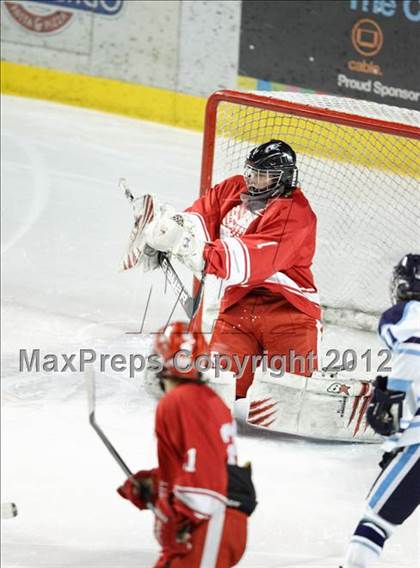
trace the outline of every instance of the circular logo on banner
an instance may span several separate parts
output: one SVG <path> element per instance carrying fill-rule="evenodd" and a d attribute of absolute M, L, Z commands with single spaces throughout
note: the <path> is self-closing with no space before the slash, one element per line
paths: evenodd
<path fill-rule="evenodd" d="M 344 384 L 336 382 L 330 384 L 326 390 L 331 393 L 349 395 L 350 388 L 351 387 Z"/>
<path fill-rule="evenodd" d="M 39 34 L 53 33 L 60 30 L 69 23 L 73 16 L 72 12 L 60 10 L 54 7 L 43 5 L 35 4 L 31 2 L 19 2 L 6 0 L 5 5 L 10 15 L 16 22 L 27 30 Z"/>
<path fill-rule="evenodd" d="M 381 49 L 383 44 L 383 33 L 379 25 L 374 20 L 366 19 L 361 19 L 355 23 L 352 29 L 352 42 L 356 51 L 363 56 L 368 57 L 372 57 L 378 53 Z"/>

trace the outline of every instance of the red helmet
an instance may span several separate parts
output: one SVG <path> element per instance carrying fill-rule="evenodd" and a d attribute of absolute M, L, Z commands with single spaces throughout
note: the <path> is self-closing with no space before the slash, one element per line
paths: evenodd
<path fill-rule="evenodd" d="M 170 324 L 159 331 L 155 339 L 154 346 L 155 353 L 161 357 L 162 371 L 158 374 L 159 378 L 169 378 L 193 380 L 197 381 L 201 380 L 202 374 L 195 366 L 196 359 L 200 355 L 206 355 L 208 352 L 206 341 L 201 333 L 191 332 L 187 323 L 179 321 Z"/>

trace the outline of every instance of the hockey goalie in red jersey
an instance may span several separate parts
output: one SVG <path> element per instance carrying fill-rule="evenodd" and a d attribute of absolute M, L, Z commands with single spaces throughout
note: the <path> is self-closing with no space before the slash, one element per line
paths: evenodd
<path fill-rule="evenodd" d="M 231 370 L 237 374 L 237 397 L 244 397 L 252 381 L 256 355 L 266 355 L 269 365 L 274 356 L 282 359 L 283 371 L 309 376 L 317 367 L 318 330 L 321 313 L 318 295 L 311 270 L 315 250 L 316 232 L 316 217 L 297 183 L 296 154 L 289 145 L 279 140 L 272 140 L 252 149 L 245 163 L 244 174 L 231 177 L 211 189 L 183 213 L 168 213 L 166 209 L 147 226 L 145 239 L 149 247 L 174 255 L 194 272 L 213 275 L 220 279 L 220 307 L 212 332 L 210 343 L 211 350 L 234 358 Z"/>
<path fill-rule="evenodd" d="M 250 467 L 240 467 L 236 464 L 235 425 L 230 412 L 222 400 L 204 381 L 194 365 L 197 356 L 205 352 L 206 347 L 201 334 L 188 332 L 188 325 L 177 321 L 156 336 L 155 349 L 161 360 L 161 370 L 155 374 L 165 392 L 157 407 L 155 429 L 157 438 L 158 469 L 140 471 L 127 480 L 118 490 L 120 494 L 142 510 L 152 504 L 155 514 L 155 535 L 161 546 L 161 554 L 154 568 L 228 568 L 237 564 L 245 550 L 247 534 L 247 518 L 256 506 L 255 493 L 251 479 Z"/>

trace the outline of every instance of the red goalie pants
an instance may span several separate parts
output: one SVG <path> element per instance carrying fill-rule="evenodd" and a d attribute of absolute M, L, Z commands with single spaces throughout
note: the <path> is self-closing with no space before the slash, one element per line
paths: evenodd
<path fill-rule="evenodd" d="M 216 526 L 212 526 L 211 521 L 204 522 L 197 526 L 193 531 L 191 537 L 192 550 L 186 555 L 170 561 L 169 568 L 229 568 L 235 566 L 241 558 L 245 550 L 247 537 L 247 515 L 241 512 L 231 508 L 226 507 L 222 534 L 220 539 L 220 529 Z"/>
<path fill-rule="evenodd" d="M 319 321 L 299 311 L 286 300 L 275 295 L 251 293 L 217 317 L 210 344 L 211 351 L 219 354 L 222 367 L 223 360 L 222 355 L 226 355 L 233 372 L 237 375 L 236 395 L 244 398 L 252 381 L 256 367 L 262 366 L 264 370 L 275 369 L 279 372 L 288 372 L 300 375 L 310 376 L 317 367 L 317 352 Z"/>

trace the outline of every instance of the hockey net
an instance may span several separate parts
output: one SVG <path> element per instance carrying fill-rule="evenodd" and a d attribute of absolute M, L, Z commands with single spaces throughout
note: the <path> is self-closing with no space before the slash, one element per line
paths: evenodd
<path fill-rule="evenodd" d="M 284 140 L 296 150 L 300 186 L 318 217 L 317 249 L 313 268 L 323 307 L 325 321 L 369 329 L 376 325 L 378 314 L 389 306 L 389 282 L 392 268 L 405 253 L 420 251 L 419 209 L 420 199 L 420 112 L 364 101 L 332 96 L 283 92 L 267 92 L 249 93 L 221 90 L 210 97 L 207 106 L 203 150 L 201 192 L 229 176 L 242 172 L 245 159 L 251 147 L 274 138 Z"/>

